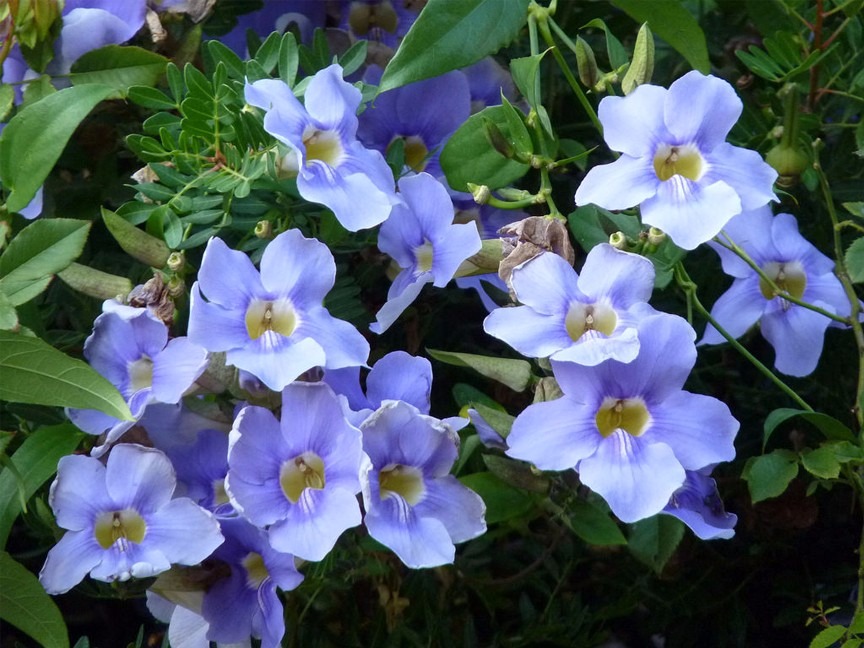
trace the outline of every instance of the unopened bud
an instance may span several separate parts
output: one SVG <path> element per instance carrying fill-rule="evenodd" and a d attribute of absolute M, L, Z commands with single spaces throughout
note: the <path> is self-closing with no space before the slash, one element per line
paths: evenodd
<path fill-rule="evenodd" d="M 175 276 L 170 278 L 167 285 L 167 293 L 174 299 L 178 298 L 184 295 L 186 291 L 186 285 L 183 279 L 179 276 Z"/>
<path fill-rule="evenodd" d="M 173 272 L 178 272 L 184 268 L 185 264 L 185 254 L 181 251 L 175 251 L 170 254 L 167 260 L 166 264 L 169 270 Z"/>
<path fill-rule="evenodd" d="M 655 227 L 650 227 L 648 231 L 647 239 L 649 244 L 654 246 L 658 246 L 664 242 L 667 238 L 667 235 L 661 230 Z"/>
<path fill-rule="evenodd" d="M 619 231 L 610 235 L 609 244 L 613 247 L 620 250 L 627 250 L 627 242 L 626 237 L 623 232 Z"/>
<path fill-rule="evenodd" d="M 481 205 L 488 203 L 491 193 L 490 188 L 486 185 L 478 185 L 471 183 L 467 183 L 468 190 L 470 191 L 475 202 Z"/>
<path fill-rule="evenodd" d="M 645 22 L 639 30 L 634 48 L 632 61 L 621 83 L 622 90 L 625 95 L 630 94 L 638 86 L 650 82 L 654 66 L 654 46 L 653 35 Z"/>
<path fill-rule="evenodd" d="M 798 176 L 808 167 L 809 161 L 806 154 L 802 151 L 794 147 L 778 144 L 769 151 L 766 156 L 766 161 L 770 166 L 776 170 L 781 177 L 789 176 L 793 177 Z"/>
<path fill-rule="evenodd" d="M 593 88 L 598 82 L 600 78 L 600 74 L 594 54 L 590 47 L 581 37 L 576 37 L 575 49 L 578 73 L 580 80 L 586 87 Z"/>
<path fill-rule="evenodd" d="M 494 149 L 505 158 L 512 159 L 516 152 L 511 142 L 506 138 L 497 125 L 490 119 L 483 117 L 483 127 L 487 140 Z"/>
<path fill-rule="evenodd" d="M 272 223 L 268 220 L 260 220 L 256 225 L 254 229 L 254 233 L 257 238 L 262 239 L 270 239 L 272 236 Z"/>

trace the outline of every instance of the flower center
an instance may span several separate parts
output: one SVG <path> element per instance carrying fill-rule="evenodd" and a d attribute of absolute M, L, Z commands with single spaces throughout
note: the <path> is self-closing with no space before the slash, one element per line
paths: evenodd
<path fill-rule="evenodd" d="M 251 552 L 242 559 L 241 563 L 246 571 L 247 575 L 246 583 L 252 589 L 258 589 L 265 579 L 269 577 L 269 573 L 261 555 L 256 552 Z"/>
<path fill-rule="evenodd" d="M 228 503 L 230 499 L 225 488 L 225 484 L 224 479 L 215 479 L 212 483 L 214 505 L 220 505 Z"/>
<path fill-rule="evenodd" d="M 611 335 L 617 324 L 617 316 L 614 309 L 602 303 L 590 304 L 574 301 L 570 306 L 565 319 L 565 325 L 567 333 L 573 341 L 578 341 L 586 332 L 594 330 L 606 336 Z"/>
<path fill-rule="evenodd" d="M 97 518 L 94 527 L 94 536 L 100 546 L 107 550 L 116 544 L 121 553 L 127 551 L 129 542 L 140 544 L 146 534 L 146 523 L 135 509 L 125 509 L 120 511 L 109 511 L 101 513 Z"/>
<path fill-rule="evenodd" d="M 390 464 L 379 472 L 379 484 L 380 496 L 382 500 L 399 494 L 409 505 L 415 505 L 420 502 L 425 492 L 425 487 L 422 477 L 422 473 L 418 468 L 396 464 Z"/>
<path fill-rule="evenodd" d="M 349 11 L 348 22 L 352 32 L 357 36 L 364 37 L 374 28 L 378 27 L 392 34 L 396 32 L 399 20 L 398 15 L 390 2 L 386 1 L 376 5 L 370 5 L 363 2 L 352 2 Z"/>
<path fill-rule="evenodd" d="M 696 181 L 700 179 L 704 171 L 703 159 L 697 148 L 692 145 L 675 146 L 661 145 L 656 152 L 653 162 L 656 175 L 662 181 L 667 181 L 675 175 L 679 175 L 691 180 Z"/>
<path fill-rule="evenodd" d="M 388 154 L 390 149 L 397 140 L 401 139 L 404 144 L 404 163 L 411 169 L 419 173 L 423 171 L 427 166 L 429 151 L 424 142 L 419 136 L 411 135 L 413 136 L 395 137 L 388 146 Z"/>
<path fill-rule="evenodd" d="M 422 244 L 414 249 L 414 253 L 418 272 L 427 272 L 431 271 L 433 264 L 434 251 L 431 243 L 427 240 Z"/>
<path fill-rule="evenodd" d="M 331 131 L 323 131 L 309 126 L 304 133 L 302 139 L 306 152 L 305 156 L 307 167 L 313 160 L 319 160 L 332 167 L 338 166 L 343 153 L 342 147 L 338 133 Z"/>
<path fill-rule="evenodd" d="M 647 429 L 651 421 L 651 417 L 642 398 L 617 399 L 610 397 L 606 397 L 596 414 L 595 421 L 599 432 L 604 438 L 609 436 L 617 430 L 622 430 L 635 437 L 641 436 Z"/>
<path fill-rule="evenodd" d="M 801 299 L 805 290 L 807 281 L 805 272 L 798 261 L 785 263 L 777 262 L 769 262 L 762 266 L 763 271 L 776 285 L 782 291 L 796 298 Z M 766 300 L 772 300 L 777 295 L 764 279 L 760 278 L 759 287 Z M 789 303 L 784 301 L 784 308 L 788 308 Z"/>
<path fill-rule="evenodd" d="M 128 364 L 130 385 L 133 392 L 137 392 L 143 389 L 152 387 L 153 379 L 153 363 L 150 357 L 142 354 L 142 357 Z"/>
<path fill-rule="evenodd" d="M 245 320 L 247 331 L 251 339 L 256 339 L 260 337 L 267 331 L 272 331 L 287 337 L 293 333 L 297 326 L 297 314 L 290 301 L 286 299 L 272 300 L 266 300 L 254 299 L 247 309 Z"/>
<path fill-rule="evenodd" d="M 283 463 L 279 477 L 280 485 L 285 496 L 293 503 L 297 503 L 306 487 L 319 490 L 324 488 L 325 482 L 324 464 L 319 456 L 311 452 L 306 452 L 301 455 Z"/>

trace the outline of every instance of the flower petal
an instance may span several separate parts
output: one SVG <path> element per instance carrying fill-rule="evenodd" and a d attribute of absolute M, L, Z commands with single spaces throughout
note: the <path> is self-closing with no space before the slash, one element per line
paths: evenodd
<path fill-rule="evenodd" d="M 757 322 L 765 311 L 768 303 L 760 290 L 758 275 L 751 271 L 751 277 L 744 279 L 736 279 L 728 290 L 717 299 L 711 312 L 712 317 L 731 335 L 735 338 L 739 338 Z M 702 340 L 698 344 L 720 344 L 727 341 L 711 324 L 707 324 Z"/>
<path fill-rule="evenodd" d="M 823 349 L 825 331 L 830 323 L 829 319 L 820 314 L 798 306 L 790 305 L 787 309 L 777 308 L 765 314 L 761 321 L 761 331 L 763 336 L 775 349 L 775 366 L 777 370 L 786 375 L 802 377 L 812 373 L 816 368 Z M 831 308 L 827 304 L 822 307 Z"/>
<path fill-rule="evenodd" d="M 372 510 L 368 510 L 364 522 L 371 536 L 379 542 L 394 551 L 404 564 L 413 569 L 432 567 L 453 563 L 455 555 L 455 548 L 444 524 L 436 518 L 420 518 L 400 496 L 393 496 L 377 504 Z"/>
<path fill-rule="evenodd" d="M 527 357 L 544 358 L 562 350 L 574 347 L 574 341 L 566 331 L 564 314 L 546 315 L 538 313 L 528 306 L 498 308 L 488 315 L 483 324 L 485 332 L 505 342 Z"/>
<path fill-rule="evenodd" d="M 643 203 L 656 194 L 661 183 L 655 172 L 651 157 L 632 157 L 623 154 L 617 161 L 591 168 L 577 189 L 575 196 L 576 205 L 581 206 L 593 203 L 606 209 L 617 210 L 630 208 Z"/>
<path fill-rule="evenodd" d="M 740 116 L 744 106 L 730 84 L 724 80 L 713 76 L 706 76 L 697 71 L 692 71 L 677 80 L 669 87 L 664 106 L 664 122 L 679 144 L 696 143 L 701 151 L 710 151 L 722 143 Z"/>
<path fill-rule="evenodd" d="M 67 532 L 48 553 L 46 560 L 39 574 L 39 581 L 49 594 L 61 594 L 66 592 L 83 580 L 85 576 L 101 562 L 104 556 L 104 552 L 95 540 L 92 529 L 82 531 Z"/>
<path fill-rule="evenodd" d="M 556 400 L 529 405 L 515 420 L 506 441 L 508 446 L 507 455 L 530 462 L 542 470 L 563 470 L 574 468 L 579 461 L 594 454 L 602 440 L 595 421 L 595 411 L 565 396 Z"/>
<path fill-rule="evenodd" d="M 777 172 L 764 161 L 758 152 L 722 143 L 709 154 L 704 155 L 709 167 L 700 181 L 706 185 L 721 181 L 733 188 L 740 198 L 742 209 L 747 210 L 755 209 L 777 200 L 772 187 L 777 177 Z"/>
<path fill-rule="evenodd" d="M 486 507 L 480 496 L 470 489 L 464 486 L 452 474 L 425 482 L 426 490 L 421 501 L 413 508 L 418 517 L 427 517 L 439 520 L 445 527 L 453 543 L 465 542 L 486 532 L 486 526 L 484 516 Z"/>
<path fill-rule="evenodd" d="M 637 87 L 628 97 L 603 97 L 598 108 L 598 115 L 603 127 L 603 135 L 606 142 L 612 150 L 621 152 L 630 157 L 647 157 L 653 156 L 657 144 L 669 140 L 668 133 L 664 120 L 664 104 L 668 92 L 665 88 L 648 84 Z"/>
<path fill-rule="evenodd" d="M 616 249 L 607 243 L 594 246 L 589 252 L 577 282 L 579 290 L 594 301 L 606 296 L 617 309 L 628 309 L 633 303 L 648 302 L 654 289 L 655 270 L 652 262 L 642 256 Z"/>
<path fill-rule="evenodd" d="M 175 471 L 170 461 L 162 451 L 134 444 L 120 444 L 113 448 L 107 463 L 105 482 L 107 492 L 119 508 L 135 508 L 140 514 L 159 510 L 171 500 L 176 484 Z"/>
<path fill-rule="evenodd" d="M 334 285 L 336 270 L 334 259 L 327 246 L 316 239 L 304 237 L 300 230 L 292 229 L 280 234 L 268 244 L 261 259 L 261 281 L 265 289 L 274 295 L 289 295 L 293 304 L 303 309 L 321 305 L 324 297 Z"/>

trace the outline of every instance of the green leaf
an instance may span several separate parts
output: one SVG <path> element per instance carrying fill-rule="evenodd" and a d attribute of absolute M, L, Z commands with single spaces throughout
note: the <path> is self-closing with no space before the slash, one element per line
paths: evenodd
<path fill-rule="evenodd" d="M 14 105 L 15 93 L 14 87 L 10 84 L 0 83 L 0 122 L 6 121 L 6 118 Z"/>
<path fill-rule="evenodd" d="M 293 87 L 295 83 L 299 64 L 299 54 L 296 39 L 292 33 L 289 31 L 284 34 L 280 45 L 278 67 L 279 76 L 289 87 Z"/>
<path fill-rule="evenodd" d="M 606 40 L 607 54 L 611 67 L 616 70 L 628 63 L 628 58 L 627 53 L 620 41 L 614 35 L 602 19 L 596 18 L 583 25 L 582 29 L 589 28 L 595 28 L 604 30 Z"/>
<path fill-rule="evenodd" d="M 78 263 L 72 263 L 57 275 L 61 280 L 75 290 L 87 295 L 101 300 L 117 298 L 119 296 L 125 297 L 133 288 L 132 283 L 128 278 L 110 274 Z"/>
<path fill-rule="evenodd" d="M 749 458 L 741 475 L 747 481 L 753 504 L 754 503 L 781 495 L 798 473 L 797 455 L 789 451 L 775 451 L 775 452 L 756 457 Z"/>
<path fill-rule="evenodd" d="M 19 628 L 45 648 L 68 648 L 69 644 L 67 629 L 60 611 L 34 575 L 4 551 L 0 553 L 0 618 Z"/>
<path fill-rule="evenodd" d="M 628 214 L 611 212 L 602 208 L 590 204 L 579 207 L 568 216 L 568 225 L 575 238 L 582 248 L 587 251 L 601 243 L 608 243 L 611 234 L 620 231 L 630 238 L 638 238 L 642 230 L 642 226 L 636 217 Z"/>
<path fill-rule="evenodd" d="M 106 226 L 125 252 L 134 258 L 152 267 L 159 268 L 164 267 L 171 252 L 165 242 L 139 229 L 120 216 L 102 207 L 102 215 Z"/>
<path fill-rule="evenodd" d="M 833 645 L 843 637 L 846 633 L 846 628 L 841 625 L 832 625 L 822 630 L 810 643 L 810 648 L 828 648 Z"/>
<path fill-rule="evenodd" d="M 864 202 L 845 202 L 841 204 L 848 212 L 854 216 L 864 219 Z"/>
<path fill-rule="evenodd" d="M 0 330 L 10 330 L 15 329 L 18 325 L 18 315 L 15 306 L 9 298 L 0 290 Z"/>
<path fill-rule="evenodd" d="M 801 455 L 801 465 L 809 472 L 815 476 L 824 479 L 834 479 L 838 477 L 840 470 L 840 463 L 831 445 L 826 445 Z"/>
<path fill-rule="evenodd" d="M 473 403 L 468 405 L 477 412 L 489 426 L 493 428 L 502 438 L 506 438 L 510 432 L 515 418 L 506 412 L 486 405 L 482 403 Z"/>
<path fill-rule="evenodd" d="M 650 567 L 659 575 L 679 544 L 683 537 L 685 528 L 681 521 L 671 516 L 659 515 L 632 524 L 628 545 L 631 552 L 637 559 Z"/>
<path fill-rule="evenodd" d="M 429 0 L 425 7 L 406 35 L 396 54 L 387 66 L 381 80 L 379 91 L 381 92 L 468 66 L 497 51 L 516 37 L 527 19 L 527 11 L 530 0 Z"/>
<path fill-rule="evenodd" d="M 860 237 L 853 242 L 846 251 L 845 256 L 845 263 L 851 280 L 855 283 L 864 283 L 864 237 Z"/>
<path fill-rule="evenodd" d="M 855 437 L 851 430 L 841 422 L 826 414 L 789 408 L 780 408 L 771 412 L 766 418 L 763 430 L 763 451 L 771 435 L 778 426 L 791 418 L 799 416 L 814 425 L 824 434 L 827 439 L 838 440 L 855 441 Z"/>
<path fill-rule="evenodd" d="M 639 23 L 648 23 L 652 31 L 682 55 L 691 66 L 704 74 L 708 74 L 711 69 L 705 36 L 697 21 L 684 6 L 680 0 L 653 0 L 649 2 L 642 0 L 612 0 L 612 4 L 622 10 Z"/>
<path fill-rule="evenodd" d="M 20 231 L 0 257 L 0 289 L 14 305 L 19 305 L 33 298 L 46 288 L 53 275 L 69 266 L 81 253 L 89 232 L 91 222 L 71 219 L 42 219 L 33 222 Z"/>
<path fill-rule="evenodd" d="M 524 360 L 499 358 L 472 354 L 450 352 L 441 350 L 427 349 L 428 354 L 435 359 L 450 365 L 470 368 L 487 377 L 497 381 L 509 387 L 515 391 L 524 391 L 532 379 L 530 363 Z"/>
<path fill-rule="evenodd" d="M 458 478 L 461 483 L 475 492 L 481 497 L 486 505 L 485 518 L 488 525 L 525 515 L 535 506 L 535 497 L 528 493 L 505 483 L 490 472 L 480 472 Z"/>
<path fill-rule="evenodd" d="M 100 84 L 111 87 L 125 96 L 131 86 L 155 86 L 164 73 L 168 59 L 154 52 L 133 46 L 108 45 L 84 54 L 73 64 L 70 77 L 73 85 Z"/>
<path fill-rule="evenodd" d="M 539 67 L 544 55 L 550 50 L 546 50 L 539 54 L 511 60 L 510 64 L 510 68 L 513 80 L 520 92 L 526 99 L 531 107 L 536 108 L 542 103 Z"/>
<path fill-rule="evenodd" d="M 131 420 L 132 416 L 124 399 L 114 386 L 84 362 L 67 356 L 38 338 L 0 331 L 0 399 L 12 402 L 71 407 L 83 409 L 95 409 L 120 419 Z"/>
<path fill-rule="evenodd" d="M 115 90 L 110 86 L 94 84 L 67 88 L 52 94 L 23 109 L 10 120 L 0 136 L 0 180 L 8 193 L 6 206 L 9 211 L 16 212 L 28 205 L 44 182 L 78 125 L 99 102 L 115 94 Z"/>
<path fill-rule="evenodd" d="M 141 106 L 152 109 L 159 110 L 175 110 L 179 108 L 178 104 L 164 93 L 158 89 L 146 86 L 133 86 L 129 88 L 127 97 L 131 101 Z"/>
<path fill-rule="evenodd" d="M 627 545 L 627 540 L 616 523 L 607 512 L 584 500 L 576 499 L 568 507 L 568 515 L 563 518 L 568 527 L 581 539 L 590 544 L 600 546 Z"/>
<path fill-rule="evenodd" d="M 491 454 L 485 454 L 481 457 L 489 471 L 505 482 L 524 490 L 545 494 L 549 492 L 549 479 L 533 471 L 531 467 L 524 462 Z"/>
<path fill-rule="evenodd" d="M 449 139 L 442 150 L 440 157 L 440 162 L 450 186 L 458 191 L 467 191 L 467 183 L 486 185 L 493 189 L 507 185 L 524 175 L 530 169 L 530 165 L 506 158 L 494 148 L 487 137 L 483 120 L 490 120 L 506 138 L 516 140 L 520 137 L 519 133 L 514 136 L 510 129 L 506 106 L 492 106 L 484 109 L 468 118 L 465 122 Z"/>
<path fill-rule="evenodd" d="M 28 436 L 12 456 L 11 462 L 18 474 L 21 483 L 12 472 L 4 469 L 0 474 L 0 547 L 4 546 L 14 522 L 21 511 L 21 500 L 18 496 L 16 486 L 20 486 L 24 502 L 31 498 L 56 472 L 58 463 L 61 457 L 71 454 L 77 447 L 84 435 L 69 422 L 59 425 L 39 428 L 36 432 Z"/>

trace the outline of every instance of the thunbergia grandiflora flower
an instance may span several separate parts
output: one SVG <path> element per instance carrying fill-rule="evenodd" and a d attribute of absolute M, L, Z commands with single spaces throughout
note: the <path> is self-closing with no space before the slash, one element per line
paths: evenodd
<path fill-rule="evenodd" d="M 437 287 L 444 287 L 454 276 L 461 263 L 479 251 L 482 245 L 475 223 L 453 224 L 453 204 L 444 186 L 426 172 L 415 175 L 402 178 L 399 183 L 400 194 L 404 202 L 394 208 L 394 216 L 381 226 L 378 241 L 379 249 L 393 258 L 402 270 L 395 278 L 388 292 L 388 299 L 376 315 L 377 321 L 369 327 L 375 332 L 381 333 L 387 330 L 404 310 L 413 302 L 425 284 L 430 283 Z"/>
<path fill-rule="evenodd" d="M 775 294 L 772 288 L 745 262 L 731 250 L 712 242 L 710 246 L 719 253 L 724 272 L 735 278 L 733 284 L 714 304 L 711 315 L 732 337 L 739 337 L 758 321 L 762 335 L 775 349 L 775 368 L 782 373 L 793 376 L 806 376 L 816 369 L 822 350 L 825 331 L 832 322 L 828 317 L 790 302 Z M 790 214 L 772 215 L 770 209 L 764 208 L 732 218 L 717 241 L 727 242 L 727 238 L 743 249 L 779 289 L 797 298 L 840 316 L 848 316 L 851 311 L 850 303 L 839 280 L 833 273 L 834 261 L 820 252 L 799 233 L 796 219 Z M 718 344 L 726 341 L 713 326 L 709 325 L 700 344 Z"/>
<path fill-rule="evenodd" d="M 226 432 L 214 429 L 206 429 L 199 431 L 193 444 L 177 444 L 164 450 L 169 457 L 176 469 L 178 481 L 185 489 L 183 494 L 219 517 L 232 516 L 235 512 L 225 489 L 225 480 L 228 470 L 228 454 L 229 438 Z"/>
<path fill-rule="evenodd" d="M 668 233 L 676 245 L 686 249 L 693 249 L 716 235 L 733 216 L 776 200 L 771 187 L 778 174 L 756 152 L 727 144 L 724 140 L 742 112 L 742 104 L 731 85 L 721 79 L 692 71 L 671 84 L 668 90 L 659 86 L 641 85 L 626 97 L 606 97 L 599 104 L 599 118 L 604 128 L 604 139 L 611 149 L 623 153 L 614 163 L 592 167 L 577 190 L 575 197 L 577 206 L 593 203 L 607 209 L 620 210 L 640 205 L 642 221 Z"/>
<path fill-rule="evenodd" d="M 609 358 L 628 363 L 638 355 L 640 343 L 636 327 L 642 319 L 657 313 L 647 302 L 653 290 L 655 271 L 652 263 L 644 257 L 619 250 L 608 244 L 600 244 L 591 249 L 579 276 L 566 260 L 552 253 L 544 253 L 516 267 L 511 276 L 511 282 L 520 306 L 495 309 L 483 322 L 486 333 L 505 341 L 525 356 L 595 365 Z"/>
<path fill-rule="evenodd" d="M 106 302 L 105 312 L 95 319 L 93 331 L 85 342 L 83 354 L 92 367 L 116 386 L 125 399 L 133 416 L 137 420 L 151 403 L 178 403 L 184 393 L 203 372 L 207 364 L 207 351 L 184 336 L 169 340 L 167 327 L 146 309 L 123 308 L 116 311 Z M 105 443 L 96 450 L 97 455 L 134 425 L 135 421 L 124 421 L 96 410 L 74 409 L 68 408 L 67 414 L 74 424 L 85 432 L 96 435 L 108 432 Z"/>
<path fill-rule="evenodd" d="M 432 567 L 454 562 L 456 543 L 466 541 L 485 533 L 485 505 L 480 497 L 449 474 L 458 453 L 458 437 L 450 424 L 420 413 L 413 405 L 399 401 L 385 401 L 379 409 L 362 424 L 363 447 L 366 457 L 361 472 L 364 505 L 366 512 L 364 523 L 372 537 L 395 552 L 409 568 Z"/>
<path fill-rule="evenodd" d="M 342 79 L 342 67 L 332 65 L 311 77 L 304 93 L 305 106 L 295 97 L 290 87 L 280 80 L 266 79 L 246 84 L 245 97 L 248 103 L 265 111 L 264 129 L 292 150 L 292 161 L 287 166 L 297 170 L 297 189 L 304 199 L 327 206 L 346 229 L 354 231 L 375 226 L 387 219 L 397 198 L 393 176 L 383 156 L 378 151 L 365 148 L 356 138 L 358 123 L 356 113 L 361 101 L 361 91 Z"/>
<path fill-rule="evenodd" d="M 315 561 L 323 559 L 346 529 L 361 524 L 361 515 L 356 495 L 361 491 L 358 476 L 362 454 L 360 432 L 344 418 L 338 399 L 327 384 L 296 382 L 283 391 L 281 422 L 266 408 L 248 406 L 241 411 L 230 434 L 229 465 L 226 487 L 234 507 L 255 526 L 268 529 L 269 542 L 277 550 Z"/>
<path fill-rule="evenodd" d="M 331 368 L 364 365 L 369 353 L 369 345 L 359 332 L 349 323 L 333 318 L 322 305 L 323 299 L 335 283 L 335 263 L 327 246 L 317 240 L 304 238 L 299 230 L 287 230 L 272 240 L 263 253 L 259 273 L 244 253 L 232 250 L 219 238 L 212 238 L 206 248 L 196 283 L 192 286 L 188 336 L 213 352 L 225 351 L 227 363 L 249 372 L 273 390 L 280 391 L 305 371 L 317 366 Z"/>
<path fill-rule="evenodd" d="M 726 512 L 714 479 L 709 476 L 710 467 L 697 471 L 687 470 L 684 484 L 673 494 L 669 502 L 662 512 L 681 519 L 701 540 L 719 539 L 728 539 L 734 536 L 734 527 L 737 522 L 737 516 Z"/>
<path fill-rule="evenodd" d="M 613 360 L 589 367 L 569 362 L 552 361 L 553 372 L 564 394 L 560 399 L 530 405 L 516 419 L 507 440 L 509 456 L 531 462 L 543 470 L 577 469 L 582 483 L 601 495 L 621 521 L 634 522 L 660 512 L 685 482 L 687 470 L 696 470 L 734 458 L 733 440 L 739 426 L 724 403 L 712 397 L 687 392 L 681 389 L 696 360 L 695 333 L 686 321 L 674 315 L 661 314 L 644 319 L 639 326 L 640 354 L 628 364 Z"/>
<path fill-rule="evenodd" d="M 88 574 L 94 579 L 108 582 L 151 577 L 169 569 L 171 564 L 194 565 L 208 557 L 224 540 L 214 516 L 186 498 L 172 499 L 176 484 L 175 473 L 170 461 L 161 451 L 133 444 L 119 444 L 113 448 L 105 465 L 95 458 L 82 455 L 69 455 L 60 459 L 57 476 L 50 489 L 49 500 L 59 526 L 68 531 L 49 552 L 39 580 L 50 594 L 67 592 Z"/>
<path fill-rule="evenodd" d="M 297 571 L 294 556 L 274 550 L 268 543 L 265 532 L 242 519 L 235 518 L 221 521 L 226 541 L 213 553 L 213 558 L 226 564 L 230 569 L 230 575 L 213 583 L 204 594 L 200 615 L 209 625 L 205 638 L 221 645 L 247 642 L 250 636 L 261 639 L 261 648 L 278 648 L 285 633 L 285 621 L 283 607 L 276 590 L 291 591 L 303 581 L 303 575 Z"/>

